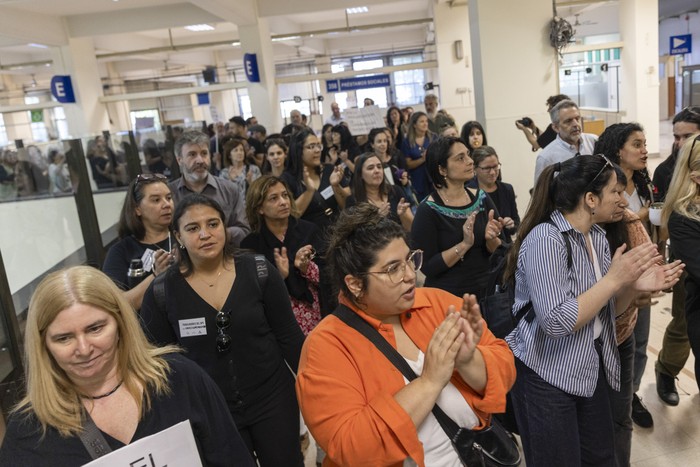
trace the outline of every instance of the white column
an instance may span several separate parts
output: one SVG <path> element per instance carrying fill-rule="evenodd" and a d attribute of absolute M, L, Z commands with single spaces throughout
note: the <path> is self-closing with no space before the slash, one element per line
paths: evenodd
<path fill-rule="evenodd" d="M 249 83 L 248 92 L 251 102 L 253 113 L 261 124 L 266 127 L 268 134 L 280 131 L 282 127 L 282 122 L 279 110 L 279 103 L 277 86 L 275 80 L 275 74 L 274 59 L 268 24 L 266 19 L 258 17 L 256 25 L 239 26 L 239 35 L 243 53 L 255 53 L 260 77 L 260 83 Z"/>
<path fill-rule="evenodd" d="M 619 5 L 619 21 L 621 39 L 623 43 L 621 54 L 621 65 L 622 73 L 620 90 L 622 95 L 621 104 L 626 113 L 622 120 L 639 122 L 644 127 L 647 140 L 647 148 L 650 154 L 659 154 L 659 89 L 658 66 L 659 56 L 658 41 L 658 2 L 650 0 L 620 0 Z"/>
<path fill-rule="evenodd" d="M 535 163 L 535 156 L 521 131 L 517 129 L 514 122 L 524 116 L 532 117 L 540 128 L 544 129 L 551 122 L 546 111 L 546 98 L 557 93 L 557 53 L 548 43 L 548 26 L 552 16 L 552 0 L 469 0 L 470 31 L 473 60 L 476 118 L 485 128 L 489 145 L 495 148 L 503 165 L 503 180 L 514 185 L 519 211 L 523 215 L 530 198 L 528 191 L 532 186 Z"/>
<path fill-rule="evenodd" d="M 475 118 L 476 112 L 474 97 L 474 77 L 472 72 L 471 49 L 468 8 L 466 4 L 453 5 L 449 2 L 440 2 L 433 5 L 436 36 L 436 46 L 440 91 L 440 108 L 445 110 L 454 117 L 459 130 L 464 123 Z M 455 51 L 455 44 L 457 40 L 461 42 L 462 59 L 457 57 Z"/>
<path fill-rule="evenodd" d="M 100 133 L 105 130 L 123 130 L 111 125 L 106 106 L 98 101 L 104 95 L 93 41 L 89 36 L 83 38 L 70 38 L 68 46 L 54 48 L 53 53 L 54 68 L 57 74 L 70 75 L 76 100 L 76 104 L 64 104 L 64 108 L 71 137 L 81 137 L 86 135 Z"/>

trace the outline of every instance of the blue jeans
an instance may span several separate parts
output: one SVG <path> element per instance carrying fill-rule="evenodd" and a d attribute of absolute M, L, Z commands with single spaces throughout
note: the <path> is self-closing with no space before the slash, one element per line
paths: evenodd
<path fill-rule="evenodd" d="M 633 428 L 633 424 L 631 416 L 631 408 L 633 392 L 634 352 L 635 348 L 634 337 L 633 333 L 622 343 L 618 347 L 620 358 L 620 366 L 621 370 L 620 379 L 620 391 L 616 391 L 608 386 L 614 426 L 614 434 L 616 465 L 619 467 L 630 467 L 631 444 Z"/>
<path fill-rule="evenodd" d="M 526 461 L 527 467 L 579 467 L 583 466 L 610 467 L 615 466 L 613 425 L 606 380 L 601 362 L 596 389 L 592 397 L 574 396 L 552 386 L 524 364 L 516 358 L 517 377 L 512 393 L 514 407 Z"/>

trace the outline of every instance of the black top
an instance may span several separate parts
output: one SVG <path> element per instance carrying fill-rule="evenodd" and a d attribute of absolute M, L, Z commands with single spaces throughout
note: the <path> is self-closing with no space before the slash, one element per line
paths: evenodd
<path fill-rule="evenodd" d="M 132 236 L 128 236 L 121 239 L 109 249 L 103 266 L 102 271 L 108 276 L 123 290 L 129 290 L 127 274 L 131 259 L 140 259 L 147 249 L 155 250 L 162 249 L 169 252 L 171 240 L 167 239 L 155 244 L 150 244 L 142 243 Z"/>
<path fill-rule="evenodd" d="M 253 461 L 228 412 L 223 397 L 211 379 L 195 364 L 177 353 L 164 356 L 170 365 L 171 370 L 168 376 L 168 384 L 171 394 L 158 396 L 151 392 L 151 407 L 138 423 L 132 442 L 157 433 L 185 420 L 190 420 L 202 463 L 206 466 L 254 466 Z M 63 438 L 55 428 L 48 428 L 45 437 L 41 438 L 41 425 L 32 413 L 27 415 L 11 414 L 0 454 L 0 467 L 28 466 L 37 467 L 78 467 L 93 460 L 78 436 Z M 122 448 L 124 444 L 103 432 L 105 439 L 113 451 Z"/>
<path fill-rule="evenodd" d="M 401 220 L 397 212 L 398 204 L 403 197 L 406 202 L 409 202 L 404 193 L 398 186 L 392 185 L 390 191 L 388 195 L 388 201 L 390 205 L 390 209 L 388 217 L 392 220 L 396 222 L 401 225 Z M 348 208 L 352 207 L 358 204 L 353 194 L 346 199 L 345 207 Z"/>
<path fill-rule="evenodd" d="M 411 233 L 412 247 L 424 250 L 424 261 L 421 271 L 426 275 L 425 286 L 439 288 L 461 297 L 465 293 L 475 294 L 479 299 L 484 296 L 488 283 L 489 261 L 491 254 L 487 249 L 484 232 L 488 219 L 488 212 L 493 209 L 496 218 L 499 214 L 493 202 L 483 191 L 479 190 L 474 194 L 467 189 L 470 200 L 468 205 L 460 207 L 447 207 L 436 191 L 431 193 L 433 201 L 424 200 L 419 206 L 414 219 Z M 473 211 L 478 211 L 474 225 L 474 243 L 461 260 L 451 267 L 447 266 L 442 257 L 442 251 L 453 248 L 463 240 L 462 226 Z"/>
<path fill-rule="evenodd" d="M 662 162 L 656 168 L 653 175 L 653 184 L 657 191 L 653 194 L 656 201 L 663 202 L 668 191 L 675 167 L 677 158 L 676 154 L 671 154 Z"/>
<path fill-rule="evenodd" d="M 269 230 L 263 221 L 259 232 L 252 232 L 241 242 L 241 248 L 253 250 L 258 253 L 263 254 L 271 264 L 275 265 L 274 248 L 286 248 L 290 268 L 290 272 L 285 282 L 289 295 L 297 299 L 313 303 L 313 297 L 308 288 L 307 279 L 303 277 L 300 271 L 294 267 L 294 260 L 298 250 L 307 245 L 311 244 L 318 253 L 314 261 L 318 266 L 325 252 L 319 229 L 312 223 L 299 219 L 290 216 L 286 233 L 282 242 Z"/>
<path fill-rule="evenodd" d="M 668 227 L 670 239 L 670 245 L 672 256 L 676 259 L 680 259 L 685 265 L 685 271 L 687 274 L 685 281 L 686 298 L 685 299 L 685 311 L 688 316 L 692 314 L 697 315 L 700 311 L 700 221 L 691 219 L 673 211 L 668 222 Z"/>
<path fill-rule="evenodd" d="M 323 164 L 320 175 L 320 185 L 307 208 L 300 218 L 314 224 L 323 232 L 332 225 L 339 214 L 340 208 L 330 185 L 330 176 L 335 168 L 333 164 Z M 285 171 L 281 177 L 288 185 L 295 199 L 299 197 L 306 189 L 304 183 L 289 172 Z M 348 186 L 348 180 L 344 178 L 340 185 Z M 324 192 L 330 195 L 326 200 L 322 195 Z"/>
<path fill-rule="evenodd" d="M 491 198 L 497 209 L 500 217 L 510 217 L 515 223 L 515 227 L 511 229 L 506 229 L 507 235 L 514 235 L 520 223 L 520 218 L 518 212 L 515 193 L 512 185 L 501 181 L 496 181 L 496 191 L 486 193 Z M 478 183 L 475 176 L 468 185 L 473 188 L 478 188 Z"/>
<path fill-rule="evenodd" d="M 551 122 L 544 131 L 537 137 L 537 142 L 540 148 L 544 148 L 556 139 L 557 135 L 556 131 L 553 128 Z"/>
<path fill-rule="evenodd" d="M 141 310 L 142 321 L 147 332 L 157 344 L 176 344 L 187 350 L 186 355 L 200 365 L 217 383 L 232 411 L 245 411 L 249 418 L 256 418 L 256 409 L 261 409 L 270 398 L 274 398 L 279 387 L 286 387 L 285 380 L 293 378 L 284 360 L 296 373 L 304 336 L 294 316 L 284 283 L 276 268 L 267 264 L 268 274 L 262 291 L 254 257 L 250 254 L 242 254 L 235 257 L 236 277 L 222 310 L 230 314 L 230 326 L 223 331 L 232 338 L 231 347 L 225 352 L 217 352 L 216 341 L 218 330 L 215 319 L 218 312 L 195 292 L 176 266 L 168 269 L 165 279 L 166 297 L 165 310 L 159 309 L 154 299 L 152 286 L 146 291 Z M 194 329 L 193 335 L 182 336 L 182 329 Z M 199 322 L 186 320 L 198 320 L 205 326 L 197 330 L 195 326 Z"/>

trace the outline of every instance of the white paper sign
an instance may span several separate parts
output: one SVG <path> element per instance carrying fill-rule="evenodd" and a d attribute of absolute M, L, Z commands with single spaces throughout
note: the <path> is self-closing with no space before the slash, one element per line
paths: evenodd
<path fill-rule="evenodd" d="M 141 439 L 84 465 L 85 467 L 202 467 L 189 419 L 155 434 Z"/>
<path fill-rule="evenodd" d="M 343 117 L 353 135 L 367 135 L 372 128 L 378 128 L 385 127 L 384 114 L 380 108 L 376 106 L 369 106 L 371 107 L 355 108 L 347 108 L 343 114 Z"/>

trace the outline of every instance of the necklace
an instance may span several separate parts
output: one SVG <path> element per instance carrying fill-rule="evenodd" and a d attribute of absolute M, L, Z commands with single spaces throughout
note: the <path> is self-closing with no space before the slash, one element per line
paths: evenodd
<path fill-rule="evenodd" d="M 441 194 L 441 196 L 445 202 L 445 204 L 450 203 L 450 201 L 445 195 Z M 466 189 L 465 188 L 464 193 L 465 194 L 467 201 L 469 198 L 467 194 Z"/>
<path fill-rule="evenodd" d="M 86 399 L 95 400 L 105 398 L 113 394 L 120 388 L 123 383 L 123 379 L 111 390 L 104 394 L 96 396 L 91 396 L 80 394 L 81 397 Z"/>
<path fill-rule="evenodd" d="M 214 287 L 222 273 L 222 270 L 219 270 L 219 271 L 215 278 L 213 283 L 209 283 L 209 282 L 203 280 L 202 278 L 198 277 L 198 279 L 209 287 Z"/>

